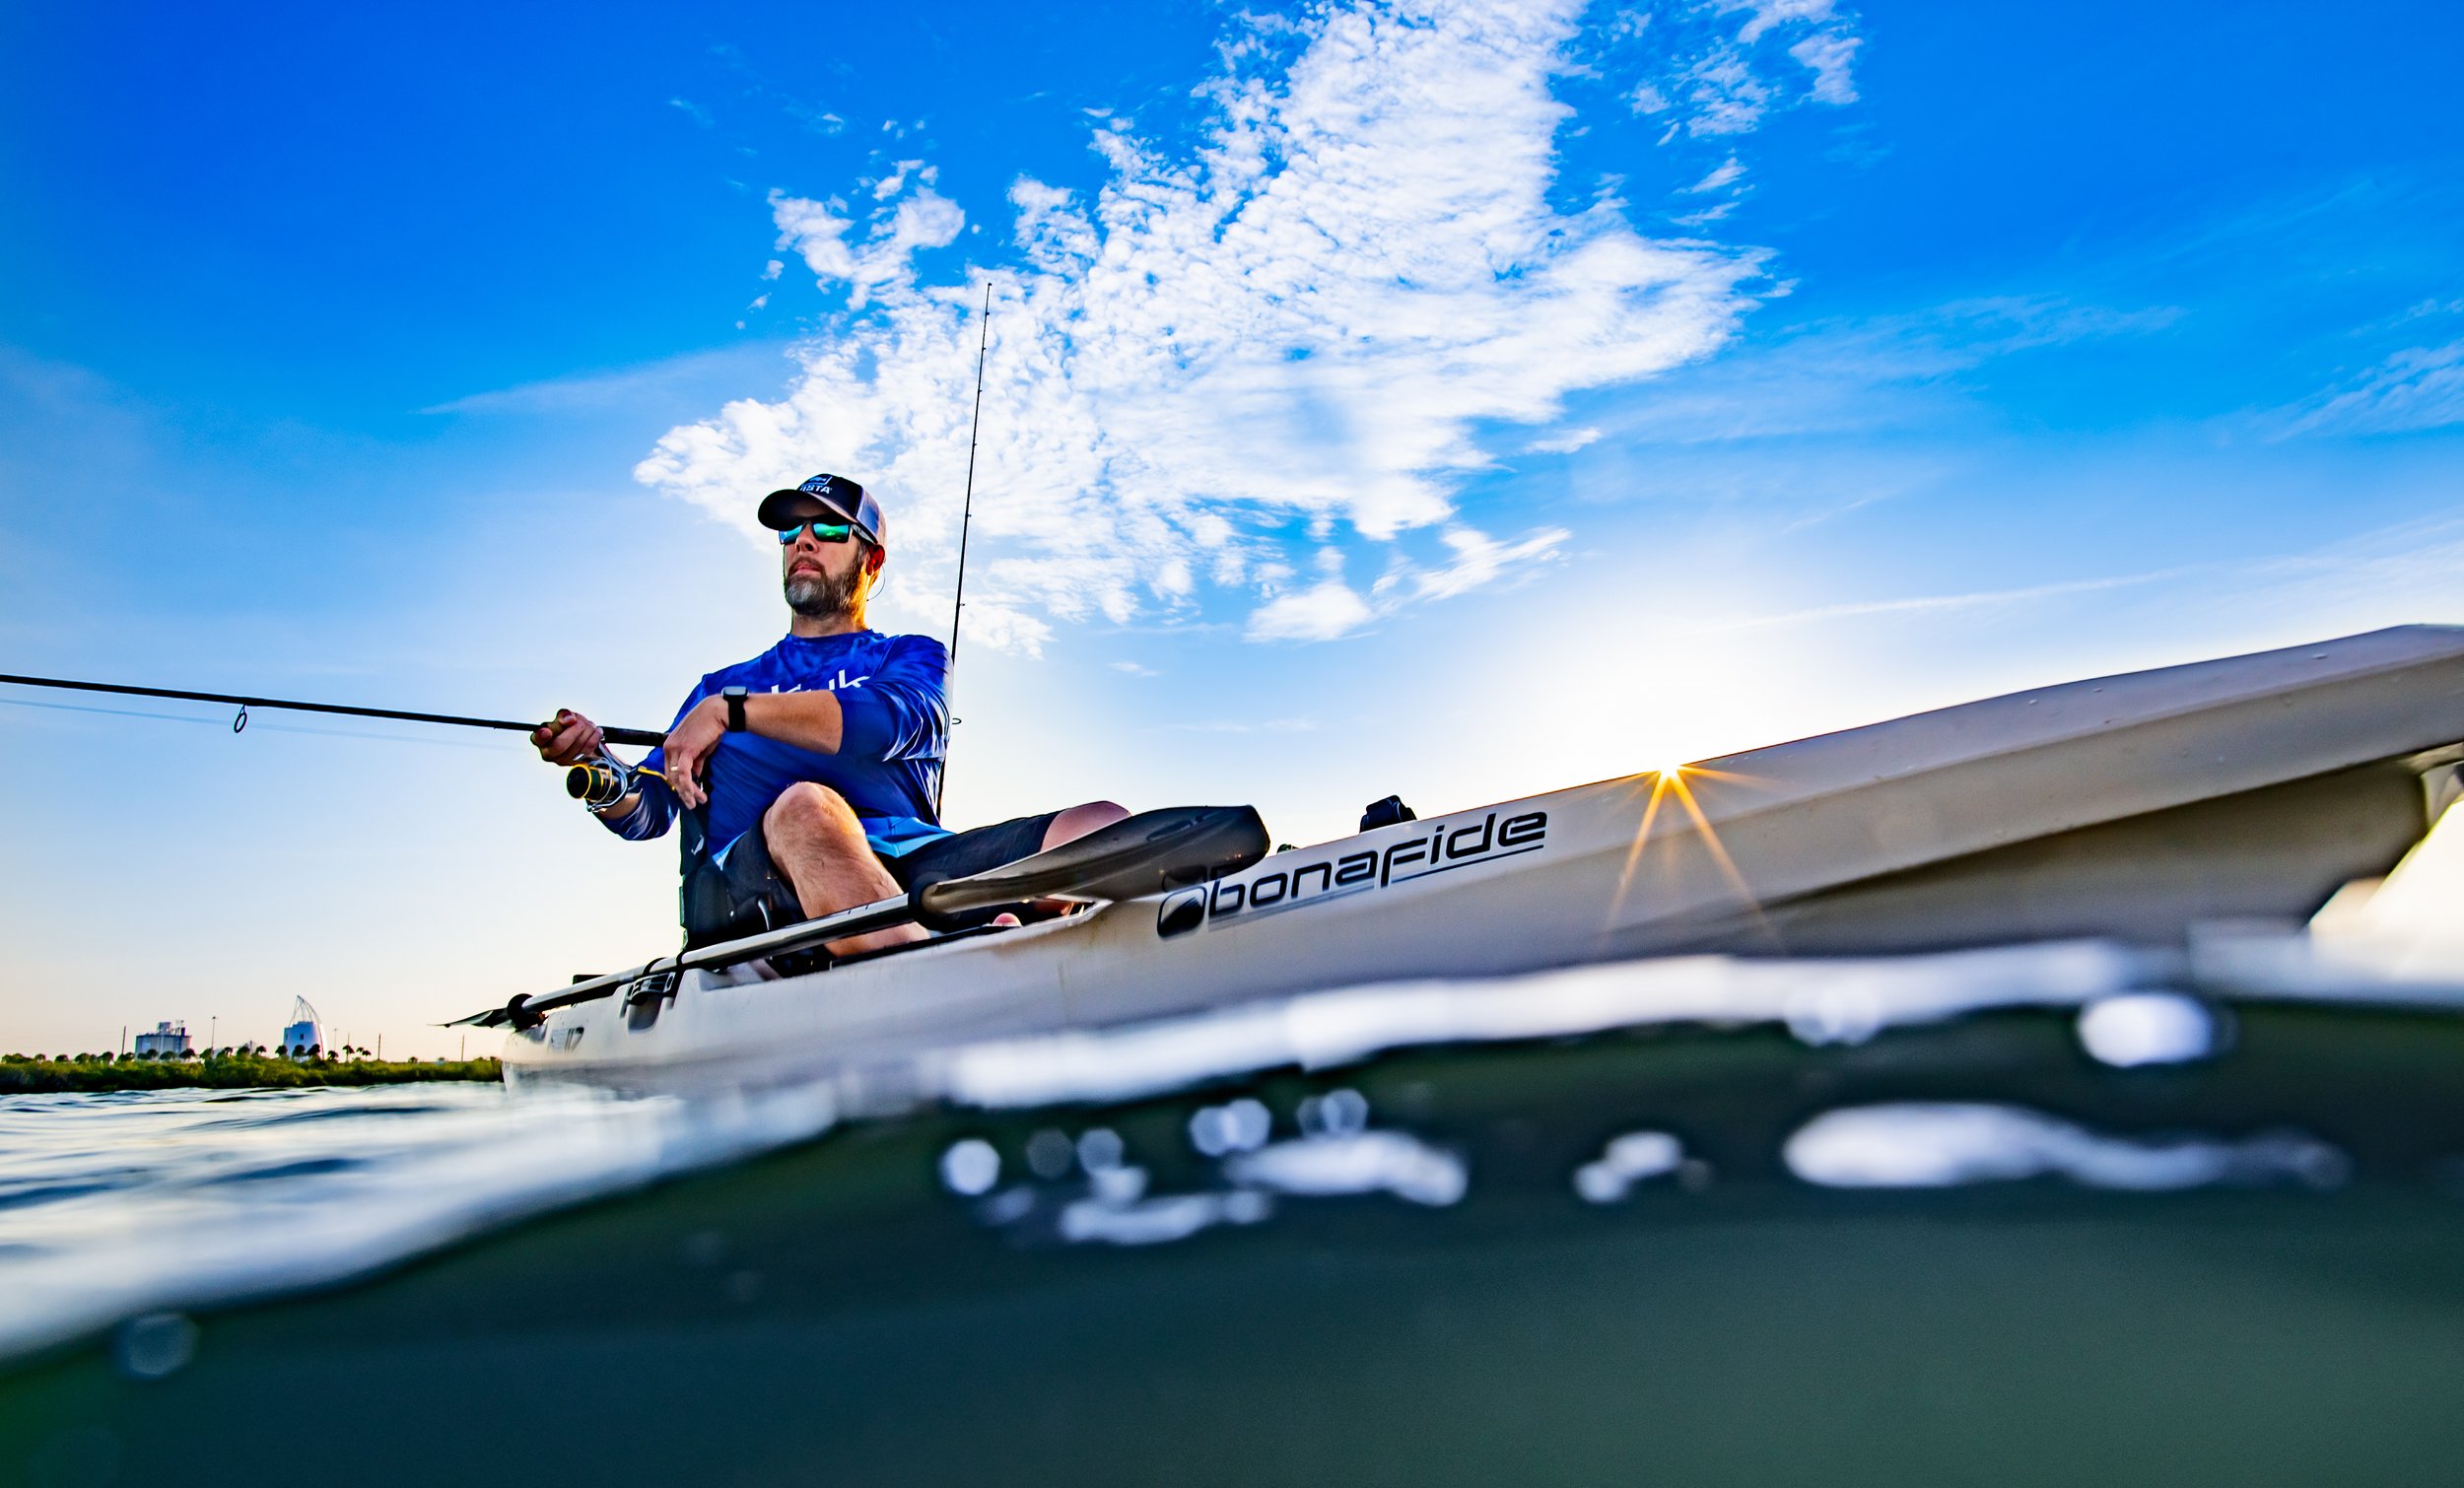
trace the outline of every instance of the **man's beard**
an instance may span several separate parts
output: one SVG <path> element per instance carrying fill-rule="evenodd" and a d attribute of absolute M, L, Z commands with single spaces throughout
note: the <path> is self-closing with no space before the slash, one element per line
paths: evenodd
<path fill-rule="evenodd" d="M 787 577 L 784 585 L 786 601 L 795 614 L 805 619 L 822 620 L 856 617 L 859 590 L 866 575 L 861 565 L 851 568 L 843 577 L 835 580 L 825 572 L 796 574 Z"/>

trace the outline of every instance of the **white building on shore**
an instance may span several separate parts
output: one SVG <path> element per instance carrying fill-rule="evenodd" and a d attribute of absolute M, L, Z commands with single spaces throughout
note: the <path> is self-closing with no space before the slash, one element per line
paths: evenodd
<path fill-rule="evenodd" d="M 160 1021 L 155 1032 L 138 1034 L 134 1041 L 136 1055 L 184 1056 L 191 1051 L 191 1040 L 183 1021 L 177 1022 Z"/>
<path fill-rule="evenodd" d="M 303 997 L 296 997 L 290 1023 L 283 1029 L 280 1042 L 282 1051 L 295 1057 L 304 1056 L 310 1048 L 321 1048 L 323 1041 L 320 1019 L 315 1009 Z"/>

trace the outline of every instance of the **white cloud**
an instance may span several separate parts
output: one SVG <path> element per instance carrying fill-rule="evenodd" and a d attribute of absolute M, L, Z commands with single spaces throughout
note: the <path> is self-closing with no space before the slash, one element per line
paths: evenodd
<path fill-rule="evenodd" d="M 1736 37 L 1740 42 L 1750 44 L 1776 27 L 1795 22 L 1817 23 L 1830 20 L 1834 13 L 1833 0 L 1719 0 L 1719 9 L 1724 12 L 1745 11 L 1750 13 L 1747 21 Z"/>
<path fill-rule="evenodd" d="M 715 388 L 740 386 L 752 378 L 779 383 L 776 347 L 750 346 L 689 354 L 653 363 L 553 378 L 470 394 L 418 410 L 424 415 L 549 416 L 585 415 L 616 409 L 658 409 L 697 406 Z"/>
<path fill-rule="evenodd" d="M 1586 426 L 1548 435 L 1533 440 L 1526 447 L 1527 451 L 1539 453 L 1570 453 L 1594 443 L 1603 437 L 1603 431 L 1595 427 Z"/>
<path fill-rule="evenodd" d="M 638 477 L 749 528 L 749 494 L 824 468 L 856 472 L 883 495 L 895 530 L 887 603 L 942 604 L 957 528 L 980 307 L 988 275 L 994 289 L 967 619 L 969 638 L 1033 649 L 1058 622 L 1195 617 L 1218 590 L 1256 604 L 1245 630 L 1255 640 L 1325 639 L 1546 560 L 1564 532 L 1492 539 L 1456 511 L 1464 482 L 1493 465 L 1485 428 L 1555 420 L 1567 393 L 1644 378 L 1715 352 L 1763 294 L 1761 249 L 1642 237 L 1612 199 L 1566 211 L 1551 203 L 1556 137 L 1571 111 L 1551 94 L 1577 33 L 1582 0 L 1359 0 L 1295 23 L 1245 22 L 1200 96 L 1208 116 L 1195 143 L 1175 147 L 1102 114 L 1092 137 L 1109 176 L 1091 196 L 1023 177 L 1012 186 L 1016 266 L 939 280 L 921 265 L 960 235 L 962 212 L 912 174 L 876 203 L 772 196 L 780 237 L 826 286 L 845 285 L 850 308 L 798 351 L 801 373 L 785 399 L 737 402 L 662 438 Z M 1327 541 L 1384 548 L 1381 578 L 1364 594 L 1333 574 L 1294 587 L 1285 545 L 1304 529 Z M 1742 56 L 1724 88 L 1759 87 Z"/>
<path fill-rule="evenodd" d="M 2464 424 L 2464 340 L 2437 347 L 2416 347 L 2397 352 L 2347 384 L 2321 392 L 2279 413 L 2278 439 L 2308 435 L 2367 435 L 2415 432 Z"/>
<path fill-rule="evenodd" d="M 850 285 L 849 305 L 860 309 L 878 291 L 893 285 L 912 289 L 913 255 L 920 249 L 945 246 L 956 238 L 965 222 L 962 210 L 922 182 L 893 206 L 872 215 L 869 230 L 861 244 L 851 244 L 847 237 L 856 226 L 843 203 L 806 200 L 772 191 L 770 200 L 779 234 L 778 246 L 797 251 L 821 282 L 844 281 Z M 903 171 L 890 178 L 903 191 L 908 179 Z"/>
<path fill-rule="evenodd" d="M 1688 228 L 1700 228 L 1726 219 L 1735 213 L 1739 203 L 1731 199 L 1692 213 L 1677 216 L 1671 219 L 1676 225 Z"/>
<path fill-rule="evenodd" d="M 1711 171 L 1693 185 L 1684 189 L 1690 194 L 1711 192 L 1728 186 L 1743 176 L 1745 169 L 1735 156 L 1731 156 L 1725 163 Z"/>
<path fill-rule="evenodd" d="M 1445 532 L 1443 540 L 1453 553 L 1453 560 L 1439 569 L 1422 571 L 1400 568 L 1381 579 L 1379 589 L 1401 596 L 1394 603 L 1452 597 L 1481 587 L 1514 571 L 1529 572 L 1532 566 L 1554 555 L 1572 534 L 1561 528 L 1541 528 L 1513 543 L 1500 543 L 1473 529 L 1460 526 Z"/>
<path fill-rule="evenodd" d="M 1252 641 L 1324 641 L 1336 639 L 1370 624 L 1377 616 L 1366 601 L 1337 577 L 1330 577 L 1311 587 L 1278 595 L 1252 613 L 1246 634 Z"/>
<path fill-rule="evenodd" d="M 849 279 L 855 272 L 855 258 L 844 237 L 855 224 L 823 203 L 790 197 L 773 190 L 770 200 L 779 234 L 779 246 L 798 252 L 819 280 Z"/>
<path fill-rule="evenodd" d="M 1611 28 L 1605 34 L 1611 51 L 1623 47 L 1651 58 L 1652 73 L 1625 95 L 1634 112 L 1671 116 L 1664 145 L 1682 135 L 1714 140 L 1753 132 L 1770 112 L 1810 101 L 1838 104 L 1856 101 L 1850 63 L 1861 42 L 1830 0 L 1679 0 L 1661 11 L 1662 26 L 1648 29 Z M 1815 76 L 1803 97 L 1774 79 L 1776 59 L 1781 49 Z M 1747 18 L 1732 32 L 1729 28 L 1740 11 Z"/>
<path fill-rule="evenodd" d="M 1836 105 L 1857 101 L 1858 96 L 1851 75 L 1851 61 L 1862 42 L 1860 38 L 1826 32 L 1800 41 L 1789 48 L 1789 54 L 1816 74 L 1811 97 L 1817 101 Z"/>
<path fill-rule="evenodd" d="M 1696 108 L 1684 127 L 1694 135 L 1726 135 L 1745 133 L 1757 128 L 1774 95 L 1741 49 L 1725 49 L 1699 61 L 1686 73 L 1686 96 Z"/>
<path fill-rule="evenodd" d="M 1252 613 L 1246 633 L 1249 640 L 1313 642 L 1338 639 L 1417 603 L 1456 597 L 1517 574 L 1528 575 L 1554 558 L 1571 534 L 1563 528 L 1540 528 L 1513 542 L 1501 543 L 1471 527 L 1456 524 L 1441 535 L 1451 560 L 1428 569 L 1398 557 L 1370 586 L 1365 598 L 1341 579 L 1341 554 L 1330 548 L 1318 554 L 1318 567 L 1327 575 L 1311 587 L 1277 594 Z"/>

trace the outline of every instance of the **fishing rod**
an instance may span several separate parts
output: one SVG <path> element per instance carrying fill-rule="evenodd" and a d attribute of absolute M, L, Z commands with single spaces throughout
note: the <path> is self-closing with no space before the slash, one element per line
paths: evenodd
<path fill-rule="evenodd" d="M 972 488 L 976 462 L 989 330 L 992 284 L 988 278 L 980 334 L 979 356 L 962 519 L 962 532 L 953 601 L 952 632 L 947 653 L 948 668 L 954 691 L 954 666 L 960 639 L 960 619 L 963 608 L 963 589 L 972 508 Z M 938 820 L 946 783 L 947 762 L 945 753 L 943 769 L 935 786 L 934 811 Z"/>
<path fill-rule="evenodd" d="M 232 726 L 234 733 L 245 730 L 249 709 L 333 714 L 528 733 L 542 727 L 540 723 L 406 710 L 41 677 L 0 674 L 0 684 L 219 704 L 238 708 Z M 610 727 L 601 729 L 607 742 L 638 746 L 658 746 L 664 742 L 664 732 Z"/>

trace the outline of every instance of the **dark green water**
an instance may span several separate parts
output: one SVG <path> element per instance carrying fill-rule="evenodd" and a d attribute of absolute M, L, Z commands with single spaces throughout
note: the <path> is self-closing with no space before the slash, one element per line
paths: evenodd
<path fill-rule="evenodd" d="M 1223 1186 L 1184 1134 L 1191 1114 L 1232 1088 L 1098 1111 L 938 1115 L 844 1129 L 798 1150 L 511 1230 L 344 1292 L 199 1318 L 192 1358 L 162 1380 L 131 1379 L 107 1344 L 48 1356 L 0 1377 L 0 1471 L 34 1483 L 342 1482 L 1328 1484 L 1673 1483 L 2426 1483 L 2464 1479 L 2464 1033 L 2451 1018 L 2242 1008 L 2231 1052 L 2198 1064 L 2124 1072 L 2087 1060 L 2062 1013 L 1999 1013 L 1845 1048 L 1806 1048 L 1778 1031 L 1604 1036 L 1576 1044 L 1407 1053 L 1362 1068 L 1250 1084 L 1286 1135 L 1301 1098 L 1344 1086 L 1367 1095 L 1371 1121 L 1463 1156 L 1471 1179 L 1462 1202 L 1435 1208 L 1382 1195 L 1276 1199 L 1270 1217 L 1143 1248 L 1062 1243 L 1049 1218 L 1085 1179 L 1037 1183 L 1030 1216 L 1002 1226 L 941 1184 L 936 1164 L 955 1140 L 988 1137 L 1014 1183 L 1033 1132 L 1112 1127 L 1159 1193 Z M 2350 1159 L 2350 1178 L 2326 1188 L 2289 1180 L 2157 1192 L 2098 1191 L 2056 1177 L 1927 1189 L 1823 1189 L 1790 1174 L 1786 1138 L 1822 1112 L 1888 1102 L 1990 1102 L 2041 1112 L 2108 1135 L 2308 1133 Z M 1569 1176 L 1619 1131 L 1670 1131 L 1700 1165 L 1603 1206 L 1578 1199 Z"/>

